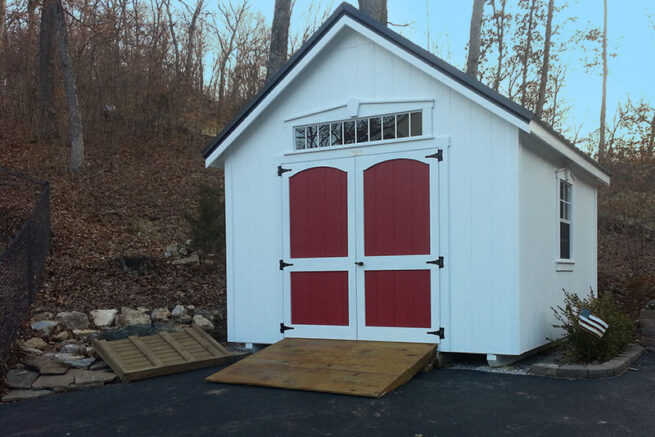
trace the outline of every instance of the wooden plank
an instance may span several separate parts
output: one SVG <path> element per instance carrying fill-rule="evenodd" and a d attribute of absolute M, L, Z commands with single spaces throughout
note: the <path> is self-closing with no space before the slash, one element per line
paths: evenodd
<path fill-rule="evenodd" d="M 195 325 L 193 328 L 185 328 L 184 331 L 192 337 L 210 353 L 215 356 L 220 356 L 225 355 L 221 351 L 208 341 L 206 337 L 206 333 L 198 328 L 198 330 L 194 329 Z"/>
<path fill-rule="evenodd" d="M 101 357 L 112 369 L 123 381 L 126 374 L 126 370 L 124 366 L 116 358 L 113 353 L 111 345 L 105 340 L 101 340 L 93 339 L 93 342 L 92 342 L 94 349 Z"/>
<path fill-rule="evenodd" d="M 407 382 L 433 358 L 437 345 L 414 343 L 331 340 L 288 338 L 208 377 L 207 381 L 327 392 L 372 397 L 379 397 Z"/>
<path fill-rule="evenodd" d="M 194 330 L 199 334 L 217 349 L 222 353 L 226 355 L 230 354 L 230 352 L 222 345 L 198 326 L 193 325 L 192 328 Z"/>
<path fill-rule="evenodd" d="M 159 358 L 147 348 L 143 342 L 139 338 L 135 336 L 131 336 L 127 338 L 143 353 L 143 355 L 155 366 L 160 366 L 163 364 Z"/>
<path fill-rule="evenodd" d="M 160 337 L 162 338 L 173 348 L 187 361 L 192 361 L 196 358 L 189 352 L 180 344 L 167 332 L 164 331 L 159 333 Z"/>

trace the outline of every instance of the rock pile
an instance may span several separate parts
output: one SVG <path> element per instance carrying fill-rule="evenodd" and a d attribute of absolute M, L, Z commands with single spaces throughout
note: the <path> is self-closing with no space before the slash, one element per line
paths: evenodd
<path fill-rule="evenodd" d="M 640 315 L 641 340 L 641 344 L 646 347 L 650 351 L 655 351 L 655 300 L 648 302 L 645 308 L 641 310 Z"/>
<path fill-rule="evenodd" d="M 171 311 L 164 307 L 151 310 L 146 307 L 113 309 L 97 309 L 88 314 L 74 311 L 59 313 L 55 315 L 48 313 L 35 314 L 30 321 L 33 337 L 17 343 L 23 355 L 21 362 L 7 373 L 5 381 L 10 390 L 2 397 L 2 401 L 11 401 L 46 396 L 57 392 L 96 387 L 114 382 L 118 379 L 106 363 L 98 359 L 92 346 L 92 339 L 99 338 L 110 340 L 125 338 L 131 335 L 149 335 L 161 331 L 173 331 L 181 329 L 191 324 L 210 332 L 215 330 L 215 323 L 224 319 L 224 313 L 219 310 L 197 309 L 191 305 L 186 306 L 178 305 Z"/>
<path fill-rule="evenodd" d="M 192 241 L 187 239 L 183 244 L 175 243 L 168 245 L 165 249 L 164 256 L 168 258 L 172 258 L 171 264 L 175 265 L 194 264 L 198 264 L 200 261 L 199 255 L 197 252 L 193 252 L 191 245 Z"/>

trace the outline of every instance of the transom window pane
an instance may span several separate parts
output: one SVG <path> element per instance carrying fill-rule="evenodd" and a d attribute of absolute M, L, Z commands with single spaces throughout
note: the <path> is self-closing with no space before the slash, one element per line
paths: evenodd
<path fill-rule="evenodd" d="M 357 120 L 357 142 L 360 143 L 367 142 L 369 141 L 368 130 L 368 119 L 365 119 L 361 120 Z"/>
<path fill-rule="evenodd" d="M 559 180 L 559 219 L 560 249 L 559 257 L 562 259 L 571 259 L 571 192 L 571 184 L 563 180 Z"/>
<path fill-rule="evenodd" d="M 395 126 L 395 116 L 383 116 L 383 139 L 396 139 Z"/>
<path fill-rule="evenodd" d="M 343 125 L 340 121 L 339 123 L 332 123 L 331 126 L 332 142 L 330 143 L 334 146 L 335 145 L 342 145 L 343 143 L 343 138 L 342 129 Z"/>
<path fill-rule="evenodd" d="M 355 121 L 348 121 L 344 122 L 344 144 L 350 144 L 355 143 Z"/>
<path fill-rule="evenodd" d="M 422 126 L 422 111 L 393 114 L 331 122 L 327 122 L 314 125 L 294 127 L 294 146 L 296 150 L 334 146 L 393 140 L 423 135 Z"/>

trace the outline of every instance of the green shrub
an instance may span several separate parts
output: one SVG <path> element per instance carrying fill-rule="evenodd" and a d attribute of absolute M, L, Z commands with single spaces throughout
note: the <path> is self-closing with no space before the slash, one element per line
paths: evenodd
<path fill-rule="evenodd" d="M 633 321 L 623 314 L 609 294 L 596 299 L 591 293 L 584 299 L 574 294 L 564 291 L 564 306 L 558 306 L 553 309 L 555 316 L 559 323 L 552 326 L 564 328 L 567 341 L 563 344 L 567 357 L 572 360 L 586 363 L 594 361 L 604 362 L 622 352 L 633 339 L 635 328 Z M 609 324 L 609 327 L 601 339 L 580 328 L 578 321 L 581 308 L 586 308 Z"/>
<path fill-rule="evenodd" d="M 185 214 L 185 218 L 190 226 L 192 245 L 193 249 L 209 253 L 221 253 L 225 246 L 225 212 L 223 196 L 223 191 L 219 188 L 206 185 L 201 185 L 198 191 L 198 205 L 194 214 Z"/>

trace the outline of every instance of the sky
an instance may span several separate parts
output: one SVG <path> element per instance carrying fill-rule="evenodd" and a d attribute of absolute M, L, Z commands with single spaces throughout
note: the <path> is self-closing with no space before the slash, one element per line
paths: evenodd
<path fill-rule="evenodd" d="M 634 101 L 645 100 L 655 107 L 655 0 L 608 0 L 608 47 L 616 56 L 609 59 L 607 93 L 608 122 L 612 119 L 619 102 L 624 102 L 628 96 Z M 430 48 L 437 47 L 435 54 L 461 69 L 465 65 L 469 32 L 472 0 L 388 0 L 388 21 L 398 24 L 408 24 L 408 27 L 390 27 L 423 48 L 427 48 L 429 30 Z M 598 128 L 602 86 L 601 70 L 586 72 L 580 60 L 582 50 L 576 49 L 562 55 L 562 62 L 568 64 L 566 87 L 560 92 L 571 108 L 566 125 L 567 133 L 571 136 L 578 128 L 582 137 Z M 566 38 L 572 35 L 575 30 L 587 28 L 589 24 L 601 28 L 603 23 L 603 0 L 568 0 L 569 5 L 558 19 L 566 17 L 578 17 L 577 21 L 568 23 L 563 30 L 562 37 Z M 298 31 L 302 28 L 311 0 L 296 0 L 291 20 L 291 32 Z M 264 14 L 269 25 L 272 21 L 274 0 L 251 0 L 252 10 Z M 332 10 L 339 6 L 340 1 L 315 0 L 324 7 L 332 4 Z M 357 7 L 357 0 L 347 1 Z M 562 4 L 564 0 L 556 0 L 556 4 Z"/>

